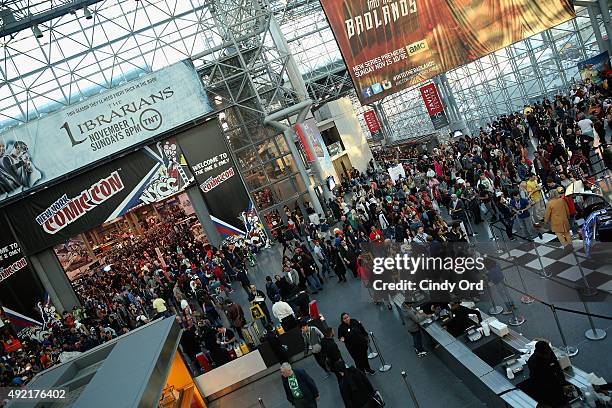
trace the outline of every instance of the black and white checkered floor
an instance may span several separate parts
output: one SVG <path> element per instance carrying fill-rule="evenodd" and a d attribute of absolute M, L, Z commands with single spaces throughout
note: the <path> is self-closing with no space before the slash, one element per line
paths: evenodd
<path fill-rule="evenodd" d="M 542 239 L 537 238 L 532 242 L 517 243 L 513 242 L 506 246 L 508 250 L 498 256 L 504 260 L 513 257 L 517 264 L 541 275 L 543 269 L 553 277 L 568 281 L 572 286 L 584 287 L 583 273 L 590 287 L 596 288 L 601 291 L 612 293 L 612 244 L 600 244 L 591 250 L 591 256 L 587 258 L 582 240 L 573 240 L 573 252 L 570 247 L 563 249 L 556 236 L 550 233 L 544 233 Z"/>

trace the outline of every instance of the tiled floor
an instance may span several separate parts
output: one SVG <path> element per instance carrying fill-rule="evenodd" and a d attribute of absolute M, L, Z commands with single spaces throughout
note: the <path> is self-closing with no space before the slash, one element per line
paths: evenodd
<path fill-rule="evenodd" d="M 612 251 L 612 243 L 610 249 L 606 247 L 593 249 L 592 260 L 587 258 L 581 241 L 574 241 L 574 250 L 554 247 L 560 245 L 554 234 L 544 233 L 542 239 L 536 238 L 533 243 L 512 242 L 509 250 L 500 255 L 500 258 L 507 259 L 512 256 L 519 264 L 540 273 L 544 267 L 547 273 L 556 278 L 566 280 L 568 284 L 572 284 L 582 287 L 588 283 L 591 287 L 611 293 L 612 283 L 612 257 L 606 258 L 604 251 Z M 606 262 L 602 259 L 610 259 L 610 262 Z M 582 268 L 581 272 L 578 264 Z"/>

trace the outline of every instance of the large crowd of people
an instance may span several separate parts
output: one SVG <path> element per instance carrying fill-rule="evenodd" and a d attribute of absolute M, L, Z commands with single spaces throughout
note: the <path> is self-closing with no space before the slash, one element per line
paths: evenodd
<path fill-rule="evenodd" d="M 202 352 L 212 367 L 223 365 L 232 357 L 232 351 L 245 337 L 245 327 L 252 316 L 231 296 L 234 291 L 243 289 L 252 306 L 257 306 L 271 344 L 275 343 L 274 326 L 280 323 L 286 330 L 301 324 L 304 333 L 320 339 L 314 342 L 308 337 L 307 345 L 329 350 L 333 332 L 312 332 L 304 322 L 308 315 L 310 299 L 327 288 L 332 275 L 341 283 L 347 282 L 347 275 L 358 278 L 363 244 L 388 240 L 425 246 L 433 242 L 467 242 L 476 232 L 474 226 L 483 222 L 501 226 L 508 238 L 532 239 L 551 229 L 565 246 L 578 232 L 574 217 L 577 203 L 564 194 L 566 187 L 579 182 L 586 189 L 594 187 L 596 171 L 590 158 L 594 142 L 604 143 L 612 138 L 612 101 L 608 89 L 592 84 L 575 86 L 567 93 L 526 106 L 523 111 L 501 116 L 472 136 L 453 138 L 426 152 L 416 148 L 383 150 L 363 173 L 355 169 L 344 176 L 335 193 L 337 198 L 326 203 L 328 214 L 303 213 L 285 207 L 286 225 L 276 231 L 276 239 L 283 249 L 278 273 L 267 276 L 264 289 L 251 284 L 247 271 L 249 260 L 246 246 L 227 242 L 218 249 L 196 239 L 186 225 L 176 222 L 184 213 L 167 214 L 163 223 L 148 227 L 142 236 L 128 240 L 106 254 L 103 266 L 74 283 L 83 305 L 59 314 L 43 304 L 44 331 L 38 336 L 22 337 L 20 349 L 4 353 L 0 366 L 1 386 L 21 386 L 36 373 L 60 361 L 65 353 L 83 352 L 158 318 L 175 315 L 184 329 L 181 345 L 194 373 L 202 370 L 195 357 Z M 345 315 L 337 335 L 343 339 L 359 334 L 349 351 L 360 371 L 372 372 L 364 357 L 363 326 Z M 358 374 L 337 365 L 331 349 L 329 358 L 317 360 L 321 367 L 341 378 L 364 382 Z M 386 169 L 401 164 L 404 175 L 392 180 Z M 415 350 L 420 356 L 425 355 L 420 342 L 415 337 Z M 275 353 L 283 360 L 283 347 L 275 347 Z M 356 325 L 351 332 L 346 325 Z"/>

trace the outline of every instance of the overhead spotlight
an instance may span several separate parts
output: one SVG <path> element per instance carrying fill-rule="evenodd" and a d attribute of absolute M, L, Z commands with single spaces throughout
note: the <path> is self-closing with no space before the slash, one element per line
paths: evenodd
<path fill-rule="evenodd" d="M 38 24 L 34 24 L 33 26 L 32 24 L 32 31 L 34 36 L 39 39 L 43 37 L 43 33 L 41 31 L 38 26 Z"/>
<path fill-rule="evenodd" d="M 92 19 L 93 18 L 92 14 L 86 5 L 83 9 L 83 13 L 85 18 L 88 20 Z"/>

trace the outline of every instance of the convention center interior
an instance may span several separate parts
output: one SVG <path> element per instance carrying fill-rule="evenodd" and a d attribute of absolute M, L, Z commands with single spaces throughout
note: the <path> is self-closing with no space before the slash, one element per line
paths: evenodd
<path fill-rule="evenodd" d="M 0 407 L 65 408 L 478 408 L 612 408 L 612 158 L 612 0 L 2 0 L 0 12 Z"/>

